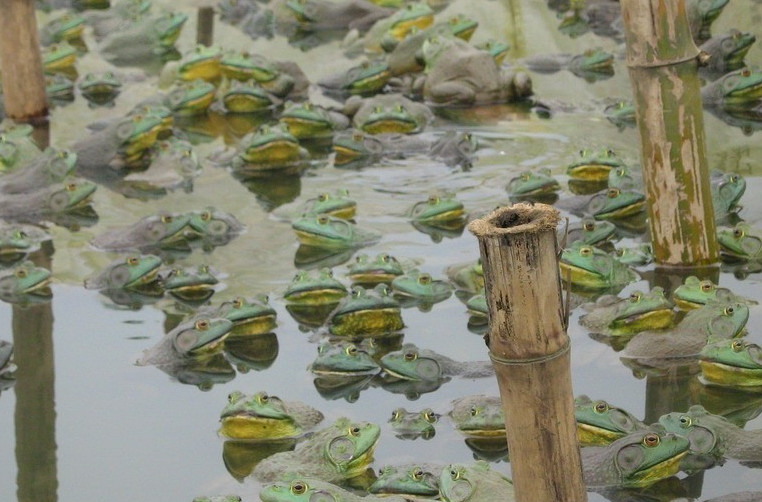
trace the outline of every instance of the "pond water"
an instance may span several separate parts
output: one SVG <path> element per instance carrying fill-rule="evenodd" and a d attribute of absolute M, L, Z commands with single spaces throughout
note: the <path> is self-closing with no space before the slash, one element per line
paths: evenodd
<path fill-rule="evenodd" d="M 611 148 L 630 162 L 638 162 L 639 139 L 633 127 L 619 130 L 601 114 L 607 100 L 629 98 L 629 79 L 622 59 L 617 59 L 613 78 L 589 83 L 566 72 L 550 75 L 532 75 L 536 96 L 561 109 L 549 120 L 520 108 L 499 106 L 457 111 L 439 119 L 434 127 L 472 131 L 483 144 L 471 169 L 451 168 L 423 157 L 385 162 L 358 170 L 336 169 L 328 159 L 298 177 L 244 184 L 207 162 L 191 193 L 176 191 L 158 199 L 130 199 L 102 187 L 94 194 L 98 223 L 75 232 L 52 226 L 55 251 L 50 259 L 54 280 L 51 303 L 24 308 L 0 303 L 1 339 L 16 339 L 16 356 L 32 363 L 19 367 L 17 384 L 0 396 L 0 460 L 0 500 L 77 502 L 150 500 L 189 501 L 195 496 L 237 493 L 246 501 L 257 501 L 258 485 L 252 478 L 240 479 L 247 465 L 217 434 L 219 414 L 232 390 L 252 393 L 263 390 L 288 400 L 300 400 L 323 411 L 327 424 L 342 416 L 376 422 L 383 428 L 373 466 L 414 461 L 469 462 L 483 454 L 471 450 L 446 416 L 441 419 L 431 440 L 397 439 L 386 421 L 396 407 L 418 410 L 429 407 L 445 415 L 456 397 L 480 393 L 498 395 L 495 379 L 454 379 L 432 392 L 407 395 L 372 386 L 342 395 L 325 396 L 317 392 L 307 366 L 314 358 L 321 331 L 301 328 L 286 310 L 281 296 L 297 270 L 294 258 L 299 243 L 289 225 L 307 199 L 342 186 L 358 201 L 357 224 L 383 232 L 380 242 L 361 251 L 371 256 L 383 251 L 417 265 L 436 278 L 444 278 L 447 266 L 477 260 L 477 240 L 468 232 L 436 239 L 411 227 L 403 212 L 433 192 L 454 192 L 472 215 L 509 203 L 504 185 L 525 168 L 548 167 L 566 186 L 565 168 L 581 148 Z M 278 326 L 262 360 L 227 372 L 210 389 L 182 383 L 154 367 L 136 366 L 135 361 L 162 337 L 172 303 L 167 300 L 138 309 L 118 307 L 98 293 L 81 287 L 83 282 L 117 257 L 88 246 L 94 236 L 161 210 L 190 211 L 211 205 L 236 215 L 247 227 L 247 233 L 207 254 L 196 250 L 178 265 L 209 264 L 222 273 L 224 286 L 212 300 L 267 293 L 278 314 Z M 578 308 L 571 315 L 572 374 L 575 393 L 608 400 L 642 417 L 656 418 L 669 403 L 691 404 L 719 399 L 694 379 L 661 381 L 636 378 L 609 346 L 592 340 L 578 322 Z M 494 38 L 511 41 L 513 58 L 549 52 L 579 52 L 595 46 L 621 54 L 618 43 L 589 33 L 572 40 L 555 29 L 560 19 L 540 0 L 513 2 L 455 0 L 438 18 L 465 12 L 480 22 L 473 42 Z M 414 307 L 403 309 L 404 340 L 463 361 L 488 359 L 482 337 L 469 331 L 465 305 L 453 296 L 424 312 Z M 754 196 L 762 189 L 759 133 L 748 134 L 705 113 L 710 166 L 741 173 L 749 181 L 741 217 L 757 226 L 762 218 L 762 201 Z M 335 39 L 303 52 L 280 37 L 252 41 L 235 28 L 217 22 L 213 42 L 225 48 L 244 47 L 267 56 L 297 61 L 312 82 L 348 65 Z M 155 76 L 125 88 L 113 108 L 90 109 L 81 97 L 51 112 L 51 145 L 64 148 L 87 134 L 85 125 L 103 118 L 120 116 L 155 90 Z M 707 498 L 741 490 L 762 490 L 760 471 L 732 461 L 686 480 L 672 492 L 639 496 L 627 500 L 670 500 L 670 494 Z M 736 28 L 761 34 L 762 2 L 735 0 L 715 22 L 713 34 Z M 201 159 L 233 140 L 232 128 L 218 117 L 200 125 L 213 125 L 211 140 L 195 145 Z M 740 279 L 722 272 L 719 283 L 738 293 L 761 300 L 759 273 Z M 177 45 L 181 53 L 194 46 L 196 2 L 165 2 L 166 6 L 186 12 L 190 18 Z M 77 62 L 80 75 L 110 67 L 94 50 Z M 761 342 L 755 326 L 762 321 L 762 307 L 751 307 L 750 339 Z M 758 412 L 762 404 L 759 396 L 743 396 L 735 401 Z M 494 468 L 510 474 L 510 463 L 494 453 L 490 457 Z M 746 58 L 753 64 L 762 62 L 762 51 L 757 43 Z M 625 288 L 624 292 L 651 287 L 643 279 Z M 347 264 L 337 264 L 333 273 L 344 280 Z M 752 418 L 745 428 L 762 429 L 762 418 Z M 602 495 L 590 494 L 590 500 L 603 500 Z M 85 33 L 89 48 L 97 45 Z M 50 17 L 41 13 L 40 24 Z"/>

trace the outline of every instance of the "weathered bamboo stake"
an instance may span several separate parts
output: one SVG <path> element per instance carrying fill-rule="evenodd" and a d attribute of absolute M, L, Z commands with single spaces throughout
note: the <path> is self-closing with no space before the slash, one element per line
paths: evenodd
<path fill-rule="evenodd" d="M 197 14 L 197 43 L 208 47 L 213 44 L 214 11 L 213 7 L 209 6 L 199 7 Z"/>
<path fill-rule="evenodd" d="M 517 502 L 574 501 L 587 501 L 576 432 L 570 366 L 569 338 L 566 334 L 557 253 L 556 227 L 559 221 L 559 212 L 547 205 L 516 204 L 506 208 L 499 208 L 484 218 L 473 221 L 468 228 L 478 238 L 483 267 L 490 324 L 487 341 L 496 372 L 506 419 L 507 440 L 512 461 L 511 467 Z"/>
<path fill-rule="evenodd" d="M 663 266 L 704 266 L 718 262 L 718 251 L 706 156 L 702 105 L 697 71 L 699 51 L 692 39 L 685 10 L 685 0 L 621 0 L 622 16 L 625 29 L 628 67 L 636 104 L 636 117 L 641 139 L 643 172 L 648 201 L 651 233 L 655 262 Z"/>
<path fill-rule="evenodd" d="M 36 20 L 35 0 L 0 0 L 0 53 L 2 73 L 2 81 L 6 116 L 16 120 L 28 120 L 45 117 L 47 113 L 45 86 Z"/>

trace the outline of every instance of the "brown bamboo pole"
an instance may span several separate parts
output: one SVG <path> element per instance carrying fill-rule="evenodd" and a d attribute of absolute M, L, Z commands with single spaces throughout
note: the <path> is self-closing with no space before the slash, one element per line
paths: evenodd
<path fill-rule="evenodd" d="M 6 116 L 16 120 L 28 120 L 45 117 L 47 113 L 45 86 L 36 20 L 34 0 L 0 0 L 0 52 L 3 90 Z"/>
<path fill-rule="evenodd" d="M 213 44 L 214 12 L 214 8 L 210 6 L 198 7 L 197 18 L 197 36 L 196 43 L 209 47 Z"/>
<path fill-rule="evenodd" d="M 697 71 L 699 51 L 692 39 L 685 10 L 685 0 L 621 0 L 627 50 L 626 57 L 636 105 L 636 118 L 641 140 L 643 168 L 655 262 L 663 266 L 703 266 L 716 263 L 719 257 L 709 182 L 709 172 L 706 156 L 702 105 Z"/>
<path fill-rule="evenodd" d="M 487 339 L 490 356 L 495 368 L 506 420 L 507 441 L 512 461 L 511 467 L 517 502 L 561 500 L 568 502 L 587 501 L 583 477 L 574 414 L 570 366 L 569 338 L 566 334 L 557 253 L 556 227 L 559 221 L 559 212 L 547 205 L 516 204 L 510 207 L 500 208 L 483 218 L 474 220 L 468 228 L 478 238 L 483 267 L 490 323 Z"/>

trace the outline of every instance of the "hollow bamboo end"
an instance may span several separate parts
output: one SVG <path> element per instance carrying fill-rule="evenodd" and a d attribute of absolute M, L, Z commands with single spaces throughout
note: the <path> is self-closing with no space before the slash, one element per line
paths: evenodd
<path fill-rule="evenodd" d="M 560 221 L 560 212 L 553 207 L 545 204 L 516 203 L 510 206 L 498 208 L 485 217 L 472 221 L 468 226 L 469 231 L 477 237 L 487 237 L 497 235 L 529 233 L 537 233 L 549 230 L 555 231 Z"/>

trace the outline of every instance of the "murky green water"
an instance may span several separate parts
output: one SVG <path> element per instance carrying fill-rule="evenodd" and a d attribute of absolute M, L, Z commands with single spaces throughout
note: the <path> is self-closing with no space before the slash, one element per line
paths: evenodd
<path fill-rule="evenodd" d="M 327 423 L 341 416 L 377 422 L 383 427 L 373 466 L 412 461 L 470 462 L 475 454 L 444 416 L 433 439 L 409 441 L 396 438 L 386 422 L 394 408 L 449 410 L 452 399 L 472 393 L 498 394 L 495 379 L 467 380 L 456 379 L 414 399 L 373 386 L 346 398 L 325 399 L 316 390 L 306 366 L 315 358 L 316 335 L 301 330 L 285 309 L 280 296 L 294 274 L 297 240 L 289 225 L 307 198 L 345 186 L 358 201 L 358 224 L 384 232 L 382 241 L 362 252 L 387 252 L 401 259 L 419 260 L 421 269 L 441 278 L 447 266 L 477 259 L 477 240 L 467 232 L 438 242 L 414 229 L 402 214 L 410 206 L 435 191 L 453 191 L 473 214 L 507 203 L 506 182 L 523 169 L 544 165 L 560 176 L 580 148 L 612 148 L 627 160 L 637 161 L 639 142 L 634 129 L 619 131 L 601 115 L 605 98 L 628 98 L 629 81 L 622 61 L 617 61 L 614 78 L 589 84 L 568 73 L 533 76 L 536 96 L 566 107 L 550 121 L 503 106 L 459 112 L 457 121 L 441 119 L 439 126 L 473 131 L 488 142 L 470 171 L 453 169 L 421 157 L 352 171 L 339 170 L 326 163 L 272 190 L 262 181 L 247 188 L 222 169 L 207 165 L 191 193 L 174 192 L 159 200 L 130 200 L 101 187 L 93 203 L 100 217 L 98 224 L 73 233 L 54 226 L 53 299 L 49 306 L 21 309 L 0 303 L 1 339 L 12 339 L 12 321 L 20 325 L 18 337 L 51 308 L 54 363 L 26 366 L 29 377 L 1 395 L 0 399 L 0 500 L 92 502 L 105 499 L 116 502 L 140 500 L 187 501 L 198 495 L 238 493 L 247 501 L 257 500 L 257 482 L 234 478 L 241 469 L 216 433 L 220 411 L 233 389 L 249 393 L 263 390 L 289 400 L 302 400 L 324 411 Z M 267 293 L 278 312 L 277 357 L 204 391 L 174 380 L 156 368 L 134 366 L 142 351 L 161 339 L 165 317 L 160 304 L 136 310 L 114 308 L 101 294 L 81 288 L 82 281 L 113 260 L 115 255 L 91 249 L 88 243 L 93 236 L 162 209 L 182 212 L 211 205 L 235 214 L 249 229 L 244 235 L 208 255 L 197 251 L 181 263 L 188 265 L 207 263 L 226 275 L 224 288 L 214 299 Z M 684 403 L 708 400 L 706 390 L 694 381 L 681 392 L 676 381 L 660 383 L 636 379 L 610 347 L 591 340 L 579 325 L 577 311 L 570 320 L 574 392 L 608 400 L 644 418 L 647 398 L 658 409 L 662 395 L 684 393 Z M 511 39 L 516 57 L 547 52 L 578 52 L 593 46 L 619 52 L 615 43 L 589 34 L 573 40 L 554 31 L 558 21 L 540 0 L 515 3 L 511 20 L 508 5 L 494 1 L 471 2 L 457 0 L 440 17 L 464 11 L 481 22 L 473 40 Z M 460 360 L 486 360 L 487 352 L 481 337 L 468 331 L 465 306 L 453 296 L 424 313 L 413 307 L 403 310 L 405 340 Z M 749 181 L 742 217 L 758 226 L 762 215 L 759 133 L 748 136 L 707 114 L 706 127 L 711 166 L 742 173 Z M 296 60 L 313 82 L 348 63 L 337 54 L 337 41 L 303 53 L 280 38 L 253 42 L 231 27 L 215 25 L 215 42 L 223 47 L 245 47 L 271 57 Z M 63 148 L 85 134 L 84 125 L 103 117 L 119 116 L 153 91 L 153 80 L 123 91 L 114 109 L 89 109 L 81 98 L 52 112 L 51 144 Z M 703 474 L 689 482 L 692 496 L 709 497 L 740 490 L 762 490 L 760 472 L 730 461 Z M 740 0 L 727 8 L 713 28 L 715 34 L 734 27 L 759 32 L 762 3 Z M 758 273 L 741 282 L 724 273 L 719 282 L 741 294 L 761 299 Z M 181 53 L 193 46 L 196 11 L 182 7 L 191 17 L 178 44 Z M 106 64 L 93 52 L 78 61 L 79 74 L 106 69 Z M 759 343 L 760 307 L 751 308 L 750 338 Z M 196 146 L 201 158 L 225 144 L 221 137 Z M 757 43 L 746 60 L 762 63 L 762 51 Z M 494 462 L 493 467 L 509 473 L 508 462 Z M 762 418 L 748 422 L 748 429 L 762 428 Z M 642 280 L 624 291 L 650 287 Z M 334 273 L 343 278 L 346 265 L 339 265 Z M 746 405 L 762 406 L 760 399 L 748 399 Z"/>

